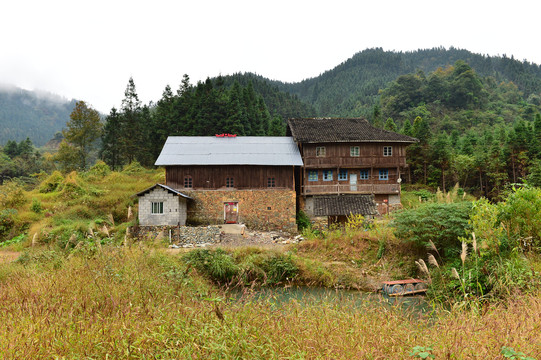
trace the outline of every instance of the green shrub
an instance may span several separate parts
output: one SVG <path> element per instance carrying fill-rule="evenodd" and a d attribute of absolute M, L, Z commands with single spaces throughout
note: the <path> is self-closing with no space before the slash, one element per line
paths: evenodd
<path fill-rule="evenodd" d="M 460 242 L 458 238 L 466 235 L 472 227 L 468 222 L 470 211 L 473 205 L 469 202 L 460 202 L 458 203 L 429 203 L 421 205 L 418 208 L 405 210 L 395 213 L 395 218 L 392 223 L 395 229 L 395 236 L 404 241 L 412 242 L 421 247 L 425 247 L 429 245 L 431 241 L 435 244 L 439 251 L 446 256 L 450 256 L 457 253 L 460 246 Z"/>
<path fill-rule="evenodd" d="M 298 225 L 298 230 L 302 232 L 304 229 L 308 229 L 311 228 L 311 222 L 309 218 L 304 211 L 300 210 L 297 213 L 296 217 L 297 227 Z"/>
<path fill-rule="evenodd" d="M 522 188 L 513 188 L 504 201 L 498 204 L 498 221 L 503 223 L 511 247 L 518 247 L 526 250 L 541 249 L 541 188 L 520 187 Z"/>
<path fill-rule="evenodd" d="M 54 171 L 49 177 L 42 182 L 39 188 L 39 192 L 42 193 L 48 193 L 60 190 L 62 182 L 64 181 L 64 177 L 62 175 L 59 171 Z"/>
<path fill-rule="evenodd" d="M 43 209 L 40 201 L 34 198 L 32 200 L 31 208 L 30 208 L 34 213 L 39 214 L 43 211 Z"/>
<path fill-rule="evenodd" d="M 183 258 L 187 263 L 195 267 L 200 272 L 214 281 L 220 283 L 230 283 L 235 280 L 239 272 L 238 266 L 234 263 L 233 258 L 222 249 L 218 249 L 214 251 L 206 249 L 197 249 L 186 254 Z"/>

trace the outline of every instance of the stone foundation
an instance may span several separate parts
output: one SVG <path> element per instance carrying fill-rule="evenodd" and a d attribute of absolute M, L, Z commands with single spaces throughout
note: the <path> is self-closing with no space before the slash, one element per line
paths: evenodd
<path fill-rule="evenodd" d="M 197 225 L 202 224 L 224 224 L 224 203 L 229 202 L 238 202 L 238 211 L 239 217 L 238 222 L 246 225 L 249 229 L 268 230 L 282 230 L 290 232 L 296 232 L 296 195 L 294 191 L 290 190 L 270 189 L 272 190 L 263 189 L 259 190 L 229 190 L 186 191 L 185 193 L 195 200 L 188 202 L 188 223 Z"/>

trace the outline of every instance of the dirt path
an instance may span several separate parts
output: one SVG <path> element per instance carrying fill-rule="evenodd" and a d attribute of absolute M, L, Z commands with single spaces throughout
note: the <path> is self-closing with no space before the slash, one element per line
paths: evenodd
<path fill-rule="evenodd" d="M 19 252 L 0 250 L 0 264 L 4 263 L 8 263 L 11 262 L 15 260 L 20 256 L 20 252 Z"/>

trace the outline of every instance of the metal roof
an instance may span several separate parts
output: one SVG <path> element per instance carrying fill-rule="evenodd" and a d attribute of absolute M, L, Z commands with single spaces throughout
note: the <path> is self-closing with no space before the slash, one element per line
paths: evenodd
<path fill-rule="evenodd" d="M 173 194 L 176 195 L 180 196 L 187 199 L 194 199 L 189 196 L 183 193 L 168 186 L 161 184 L 158 183 L 146 189 L 137 193 L 136 196 L 141 196 L 149 192 L 155 188 L 160 187 Z"/>
<path fill-rule="evenodd" d="M 266 137 L 239 136 L 235 137 L 185 136 L 169 136 L 155 164 L 159 166 L 176 165 L 260 165 L 283 166 L 289 165 L 302 166 L 303 162 L 298 148 L 292 137 Z"/>

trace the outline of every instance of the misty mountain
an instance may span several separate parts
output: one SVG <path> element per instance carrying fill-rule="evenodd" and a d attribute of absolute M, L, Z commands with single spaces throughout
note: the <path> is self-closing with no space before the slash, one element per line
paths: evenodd
<path fill-rule="evenodd" d="M 69 116 L 75 105 L 75 100 L 68 100 L 54 94 L 43 92 L 30 91 L 11 86 L 2 85 L 0 88 L 0 145 L 5 144 L 9 140 L 14 140 L 18 142 L 29 137 L 36 146 L 42 146 L 48 141 L 53 138 L 56 132 L 61 131 L 69 119 Z"/>

